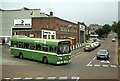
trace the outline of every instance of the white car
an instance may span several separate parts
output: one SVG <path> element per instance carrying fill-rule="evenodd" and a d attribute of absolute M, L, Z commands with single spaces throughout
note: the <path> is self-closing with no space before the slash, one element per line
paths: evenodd
<path fill-rule="evenodd" d="M 95 42 L 91 43 L 94 45 L 94 48 L 98 47 L 98 44 Z"/>
<path fill-rule="evenodd" d="M 101 45 L 100 42 L 93 42 L 96 43 L 97 47 L 99 47 Z"/>
<path fill-rule="evenodd" d="M 94 50 L 96 48 L 96 44 L 94 43 L 89 44 L 91 45 Z"/>
<path fill-rule="evenodd" d="M 86 43 L 85 48 L 84 46 L 84 51 L 91 51 L 93 49 L 90 43 Z"/>

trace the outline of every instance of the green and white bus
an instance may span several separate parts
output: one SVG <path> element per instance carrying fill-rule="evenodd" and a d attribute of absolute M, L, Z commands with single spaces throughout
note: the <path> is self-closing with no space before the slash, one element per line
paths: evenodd
<path fill-rule="evenodd" d="M 34 38 L 30 38 L 22 35 L 14 35 L 11 39 L 11 43 L 10 50 L 11 54 L 18 57 L 22 59 L 23 58 L 27 58 L 39 61 L 43 61 L 41 62 L 46 63 L 59 64 L 70 63 L 71 59 L 71 52 L 70 45 L 70 41 L 66 40 L 49 39 Z"/>

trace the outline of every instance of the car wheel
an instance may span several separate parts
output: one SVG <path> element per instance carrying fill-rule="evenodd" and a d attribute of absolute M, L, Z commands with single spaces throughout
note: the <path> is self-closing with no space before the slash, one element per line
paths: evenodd
<path fill-rule="evenodd" d="M 99 60 L 99 57 L 97 57 L 97 60 Z"/>

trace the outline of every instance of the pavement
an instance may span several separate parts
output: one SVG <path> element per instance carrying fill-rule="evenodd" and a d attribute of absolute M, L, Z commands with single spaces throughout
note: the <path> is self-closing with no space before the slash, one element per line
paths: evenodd
<path fill-rule="evenodd" d="M 120 40 L 118 40 L 118 61 L 119 67 L 120 65 Z M 118 68 L 118 72 L 119 78 L 118 76 L 119 80 L 120 81 L 120 67 Z"/>
<path fill-rule="evenodd" d="M 74 57 L 78 55 L 83 53 L 84 52 L 84 48 L 82 47 L 78 47 L 80 48 L 77 48 L 73 50 L 72 50 L 71 54 L 73 58 Z"/>
<path fill-rule="evenodd" d="M 118 42 L 118 62 L 120 66 L 120 39 Z"/>

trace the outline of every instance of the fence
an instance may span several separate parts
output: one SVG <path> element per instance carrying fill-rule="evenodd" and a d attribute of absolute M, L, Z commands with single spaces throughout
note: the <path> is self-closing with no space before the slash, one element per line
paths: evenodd
<path fill-rule="evenodd" d="M 74 45 L 71 45 L 71 50 L 73 50 L 84 46 L 86 44 L 82 43 L 78 43 Z"/>

